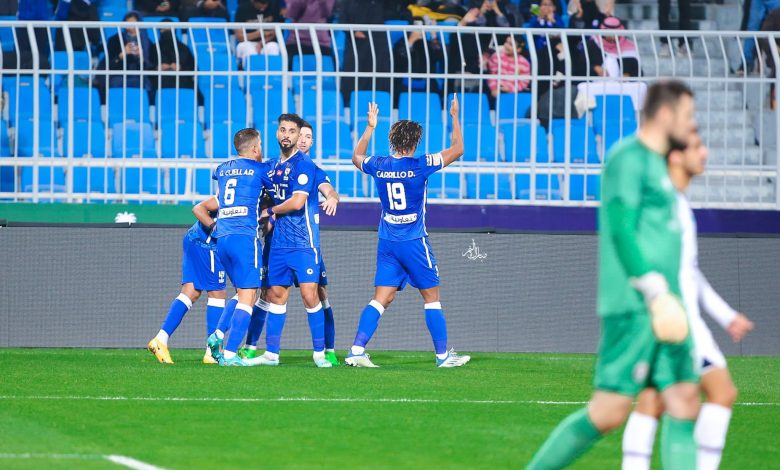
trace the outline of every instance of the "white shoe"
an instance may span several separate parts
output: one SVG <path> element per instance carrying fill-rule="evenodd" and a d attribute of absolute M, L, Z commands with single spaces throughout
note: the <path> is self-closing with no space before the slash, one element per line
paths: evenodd
<path fill-rule="evenodd" d="M 276 359 L 270 358 L 266 356 L 267 352 L 255 358 L 248 359 L 244 359 L 244 363 L 249 366 L 278 366 L 279 364 L 278 355 Z"/>
<path fill-rule="evenodd" d="M 313 360 L 315 364 L 318 368 L 332 368 L 332 364 L 326 359 L 324 353 L 319 353 L 319 354 L 315 352 L 313 355 Z"/>
<path fill-rule="evenodd" d="M 685 59 L 689 58 L 691 56 L 691 52 L 688 48 L 687 46 L 683 45 L 679 46 L 676 54 L 678 58 Z"/>
<path fill-rule="evenodd" d="M 375 365 L 370 359 L 369 354 L 365 353 L 358 355 L 353 355 L 350 350 L 345 359 L 345 363 L 350 366 L 355 367 L 379 368 L 379 366 Z"/>
<path fill-rule="evenodd" d="M 447 356 L 443 359 L 436 359 L 437 367 L 444 368 L 448 368 L 459 367 L 464 365 L 470 361 L 471 357 L 467 355 L 460 356 L 454 349 L 450 349 Z"/>

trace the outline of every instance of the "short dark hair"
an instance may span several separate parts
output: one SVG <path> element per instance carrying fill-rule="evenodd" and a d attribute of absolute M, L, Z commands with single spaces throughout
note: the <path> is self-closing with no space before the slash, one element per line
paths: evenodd
<path fill-rule="evenodd" d="M 301 129 L 306 128 L 310 129 L 313 133 L 313 128 L 311 124 L 307 121 L 302 119 L 301 122 L 302 120 L 300 127 Z"/>
<path fill-rule="evenodd" d="M 246 128 L 239 131 L 235 134 L 233 142 L 236 150 L 239 154 L 241 154 L 249 149 L 254 144 L 256 140 L 260 138 L 260 132 L 253 128 Z"/>
<path fill-rule="evenodd" d="M 284 121 L 292 122 L 296 124 L 299 129 L 302 128 L 305 121 L 296 114 L 292 113 L 283 113 L 278 118 L 278 124 Z"/>
<path fill-rule="evenodd" d="M 126 12 L 124 16 L 123 17 L 123 21 L 126 21 L 131 18 L 135 18 L 136 21 L 140 21 L 142 19 L 142 15 L 138 11 L 134 10 L 129 10 L 131 11 Z"/>
<path fill-rule="evenodd" d="M 664 80 L 653 83 L 648 89 L 642 111 L 642 119 L 645 120 L 653 119 L 661 108 L 665 106 L 675 107 L 679 101 L 684 95 L 693 98 L 694 93 L 687 85 L 680 81 L 676 80 Z"/>
<path fill-rule="evenodd" d="M 416 149 L 420 142 L 423 132 L 422 126 L 417 122 L 409 120 L 399 120 L 391 127 L 389 135 L 389 141 L 391 150 L 396 153 L 403 153 L 410 152 Z"/>

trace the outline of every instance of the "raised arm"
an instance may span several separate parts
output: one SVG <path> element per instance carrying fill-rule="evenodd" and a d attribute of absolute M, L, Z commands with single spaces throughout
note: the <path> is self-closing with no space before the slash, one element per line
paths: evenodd
<path fill-rule="evenodd" d="M 459 121 L 459 103 L 457 98 L 457 94 L 454 94 L 450 109 L 450 114 L 452 117 L 452 131 L 450 147 L 442 151 L 443 167 L 448 166 L 462 156 L 464 152 L 463 137 Z"/>
<path fill-rule="evenodd" d="M 218 200 L 216 196 L 212 196 L 195 205 L 192 210 L 193 213 L 200 223 L 209 228 L 209 233 L 211 232 L 216 224 L 216 221 L 211 217 L 210 213 L 219 209 Z"/>
<path fill-rule="evenodd" d="M 353 152 L 352 161 L 355 166 L 362 171 L 362 164 L 367 156 L 366 153 L 368 145 L 373 135 L 374 130 L 377 124 L 378 108 L 378 104 L 371 102 L 369 106 L 367 125 Z"/>

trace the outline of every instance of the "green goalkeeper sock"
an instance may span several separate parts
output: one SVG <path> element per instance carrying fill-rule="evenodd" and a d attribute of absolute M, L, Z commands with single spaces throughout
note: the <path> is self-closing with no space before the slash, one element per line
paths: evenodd
<path fill-rule="evenodd" d="M 662 423 L 661 440 L 661 459 L 663 470 L 690 469 L 696 468 L 696 457 L 697 447 L 694 438 L 694 434 L 695 420 L 683 420 L 674 418 L 668 415 L 664 415 Z"/>
<path fill-rule="evenodd" d="M 560 469 L 570 464 L 591 447 L 602 435 L 594 426 L 588 417 L 587 408 L 583 408 L 570 415 L 559 424 L 525 469 L 530 470 Z"/>

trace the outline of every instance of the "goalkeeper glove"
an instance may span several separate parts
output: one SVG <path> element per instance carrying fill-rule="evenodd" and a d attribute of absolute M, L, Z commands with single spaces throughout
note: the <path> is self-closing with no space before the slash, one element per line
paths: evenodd
<path fill-rule="evenodd" d="M 670 293 L 666 279 L 660 274 L 656 272 L 650 272 L 638 278 L 633 278 L 631 282 L 632 286 L 641 292 L 650 313 L 653 331 L 657 339 L 662 342 L 675 344 L 683 342 L 687 337 L 689 329 L 686 312 L 681 302 L 674 294 Z"/>

